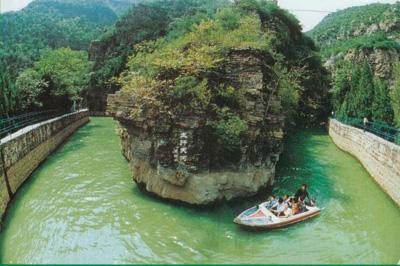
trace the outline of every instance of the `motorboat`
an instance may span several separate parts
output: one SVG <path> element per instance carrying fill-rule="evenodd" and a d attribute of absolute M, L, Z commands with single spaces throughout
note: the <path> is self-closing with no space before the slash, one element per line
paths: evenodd
<path fill-rule="evenodd" d="M 307 220 L 316 216 L 320 214 L 321 209 L 315 206 L 306 206 L 306 211 L 294 215 L 290 215 L 287 217 L 278 217 L 267 208 L 270 202 L 268 201 L 248 209 L 244 211 L 240 214 L 234 219 L 234 223 L 247 228 L 256 229 L 275 229 L 284 227 Z"/>

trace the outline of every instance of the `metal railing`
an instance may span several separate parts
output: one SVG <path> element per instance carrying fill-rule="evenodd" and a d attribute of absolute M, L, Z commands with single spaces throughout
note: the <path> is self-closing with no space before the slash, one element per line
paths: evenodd
<path fill-rule="evenodd" d="M 46 110 L 48 111 L 33 112 L 10 117 L 6 118 L 0 118 L 0 139 L 20 129 L 33 124 L 49 119 L 53 118 L 62 114 L 63 112 L 56 110 Z"/>
<path fill-rule="evenodd" d="M 346 117 L 338 118 L 340 117 L 335 117 L 333 118 L 345 124 L 362 129 L 365 131 L 372 133 L 382 138 L 394 143 L 399 144 L 400 144 L 400 128 L 394 127 L 378 121 L 370 122 L 371 121 L 366 122 L 365 123 L 363 119 Z"/>

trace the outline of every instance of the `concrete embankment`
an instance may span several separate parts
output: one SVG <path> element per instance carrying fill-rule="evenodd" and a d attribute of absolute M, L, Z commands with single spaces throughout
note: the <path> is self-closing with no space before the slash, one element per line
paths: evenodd
<path fill-rule="evenodd" d="M 8 203 L 12 197 L 23 183 L 39 165 L 42 162 L 77 129 L 89 121 L 89 113 L 86 109 L 78 112 L 68 114 L 58 117 L 36 124 L 29 126 L 18 131 L 5 138 L 1 139 L 0 146 L 0 153 L 1 157 L 0 164 L 0 217 L 4 214 Z"/>
<path fill-rule="evenodd" d="M 329 134 L 336 145 L 341 149 L 353 155 L 359 160 L 374 179 L 391 198 L 400 206 L 400 146 L 390 142 L 375 135 L 357 128 L 346 125 L 334 119 L 331 119 L 329 125 Z"/>

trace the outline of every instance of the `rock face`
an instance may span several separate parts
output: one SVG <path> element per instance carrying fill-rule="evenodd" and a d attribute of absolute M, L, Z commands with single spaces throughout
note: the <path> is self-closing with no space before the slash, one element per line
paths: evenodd
<path fill-rule="evenodd" d="M 400 56 L 399 52 L 395 49 L 372 49 L 374 50 L 366 49 L 352 49 L 345 53 L 340 53 L 336 55 L 332 56 L 326 61 L 325 66 L 331 70 L 335 70 L 335 63 L 339 60 L 343 59 L 352 62 L 361 63 L 367 60 L 371 66 L 373 71 L 376 75 L 382 79 L 387 80 L 391 80 L 393 75 L 392 74 L 393 68 Z"/>
<path fill-rule="evenodd" d="M 107 95 L 115 92 L 118 88 L 114 85 L 110 84 L 106 86 L 99 86 L 97 79 L 93 76 L 90 80 L 89 84 L 89 88 L 86 95 L 87 104 L 90 111 L 92 115 L 104 115 L 106 110 L 107 100 Z M 101 68 L 101 63 L 105 62 L 107 59 L 106 55 L 112 52 L 110 48 L 116 45 L 111 40 L 107 42 L 93 41 L 90 46 L 89 51 L 89 60 L 95 62 L 94 70 L 97 70 Z"/>
<path fill-rule="evenodd" d="M 275 167 L 282 149 L 284 118 L 281 114 L 276 112 L 272 106 L 280 103 L 280 98 L 276 96 L 273 78 L 262 64 L 269 58 L 264 58 L 253 51 L 244 49 L 231 52 L 224 67 L 227 77 L 235 87 L 241 90 L 243 97 L 238 112 L 241 118 L 247 123 L 248 127 L 241 140 L 240 151 L 231 159 L 238 163 L 231 163 L 221 162 L 218 144 L 208 131 L 205 116 L 183 113 L 178 116 L 167 112 L 140 117 L 134 116 L 130 113 L 132 109 L 139 101 L 130 94 L 119 91 L 115 94 L 109 96 L 107 109 L 109 114 L 113 115 L 119 122 L 123 154 L 129 162 L 133 173 L 133 179 L 146 190 L 167 199 L 177 200 L 193 204 L 207 204 L 221 200 L 253 195 L 274 182 Z M 229 157 L 233 154 L 224 154 Z"/>
<path fill-rule="evenodd" d="M 400 2 L 392 4 L 373 4 L 350 8 L 329 14 L 320 24 L 308 33 L 321 48 L 322 55 L 326 61 L 325 66 L 335 73 L 335 64 L 342 59 L 358 63 L 367 61 L 371 66 L 374 73 L 383 80 L 391 80 L 393 67 L 394 63 L 399 59 L 400 51 Z"/>
<path fill-rule="evenodd" d="M 394 64 L 396 63 L 399 57 L 399 53 L 394 49 L 375 49 L 371 51 L 365 50 L 352 50 L 347 53 L 344 57 L 344 59 L 349 61 L 356 62 L 360 63 L 366 60 L 370 63 L 375 74 L 379 77 L 387 80 L 392 77 L 392 72 Z"/>
<path fill-rule="evenodd" d="M 327 16 L 313 29 L 308 33 L 315 41 L 319 45 L 323 48 L 336 43 L 363 36 L 372 36 L 376 34 L 381 34 L 387 37 L 388 39 L 400 41 L 399 31 L 400 33 L 400 3 L 398 2 L 393 4 L 384 4 L 378 3 L 353 7 L 335 12 L 331 13 Z"/>

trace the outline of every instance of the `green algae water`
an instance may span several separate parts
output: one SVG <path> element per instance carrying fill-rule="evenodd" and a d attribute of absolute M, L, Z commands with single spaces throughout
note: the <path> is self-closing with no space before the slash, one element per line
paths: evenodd
<path fill-rule="evenodd" d="M 210 209 L 194 209 L 161 201 L 140 192 L 132 181 L 128 165 L 121 154 L 115 122 L 108 118 L 92 118 L 91 122 L 76 132 L 66 144 L 39 168 L 17 194 L 12 203 L 5 218 L 0 238 L 0 262 L 5 263 L 315 263 L 396 263 L 400 258 L 400 211 L 388 196 L 384 194 L 356 159 L 336 148 L 324 131 L 314 130 L 303 131 L 288 139 L 278 167 L 277 179 L 273 193 L 278 194 L 293 192 L 303 182 L 309 183 L 311 195 L 317 197 L 319 205 L 323 210 L 319 217 L 288 228 L 267 232 L 250 232 L 242 230 L 232 223 L 232 219 L 242 210 L 259 202 L 263 197 L 229 203 Z"/>

